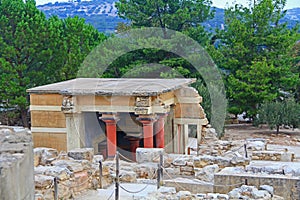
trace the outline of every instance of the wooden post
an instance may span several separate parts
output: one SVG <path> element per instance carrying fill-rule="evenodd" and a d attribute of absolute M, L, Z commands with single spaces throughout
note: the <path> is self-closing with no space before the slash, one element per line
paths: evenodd
<path fill-rule="evenodd" d="M 161 153 L 160 156 L 160 177 L 161 175 L 160 180 L 160 184 L 162 187 L 163 183 L 163 153 Z"/>
<path fill-rule="evenodd" d="M 103 177 L 102 172 L 102 161 L 99 161 L 99 181 L 100 189 L 104 188 L 103 187 L 102 182 L 102 175 Z"/>
<path fill-rule="evenodd" d="M 158 165 L 157 174 L 157 189 L 159 189 L 161 185 L 162 187 L 163 183 L 163 155 L 164 154 L 160 153 L 160 161 Z"/>
<path fill-rule="evenodd" d="M 57 177 L 54 177 L 54 200 L 58 200 L 58 188 Z"/>
<path fill-rule="evenodd" d="M 160 187 L 160 174 L 161 172 L 160 167 L 160 163 L 158 163 L 157 174 L 157 189 L 161 188 Z"/>
<path fill-rule="evenodd" d="M 248 158 L 247 147 L 247 145 L 245 143 L 244 145 L 245 157 Z"/>
<path fill-rule="evenodd" d="M 115 185 L 115 200 L 119 200 L 119 153 L 117 150 L 116 155 L 116 170 Z"/>

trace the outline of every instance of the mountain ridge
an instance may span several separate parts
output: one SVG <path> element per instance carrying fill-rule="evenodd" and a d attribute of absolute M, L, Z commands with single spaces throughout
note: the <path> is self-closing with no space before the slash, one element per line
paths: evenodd
<path fill-rule="evenodd" d="M 123 22 L 129 22 L 117 16 L 117 10 L 114 3 L 118 0 L 92 0 L 88 1 L 74 0 L 70 0 L 67 2 L 63 2 L 49 3 L 42 5 L 38 5 L 37 8 L 43 12 L 44 12 L 47 17 L 54 15 L 56 15 L 60 18 L 72 17 L 77 16 L 84 18 L 86 22 L 94 26 L 98 31 L 106 33 L 111 33 L 115 32 L 116 27 L 118 23 Z M 216 10 L 214 18 L 203 23 L 204 27 L 210 30 L 217 28 L 221 28 L 224 23 L 224 13 L 225 9 L 213 7 Z M 300 8 L 294 8 L 292 9 L 288 9 L 285 16 L 282 21 L 284 22 L 288 22 L 288 27 L 290 28 L 295 26 L 300 20 Z"/>

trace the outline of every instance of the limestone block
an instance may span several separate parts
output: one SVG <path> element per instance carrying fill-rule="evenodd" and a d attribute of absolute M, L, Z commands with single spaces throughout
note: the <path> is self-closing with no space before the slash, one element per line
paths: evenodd
<path fill-rule="evenodd" d="M 81 163 L 74 160 L 56 160 L 51 163 L 53 166 L 57 166 L 62 168 L 66 168 L 72 172 L 76 173 L 77 172 L 83 171 L 84 169 L 83 165 Z"/>
<path fill-rule="evenodd" d="M 164 194 L 175 194 L 176 193 L 176 189 L 173 187 L 166 187 L 162 186 L 164 187 L 160 187 L 157 191 Z"/>
<path fill-rule="evenodd" d="M 257 199 L 271 199 L 271 195 L 268 191 L 255 189 L 253 191 L 252 189 L 251 196 L 252 198 Z"/>
<path fill-rule="evenodd" d="M 39 188 L 36 188 L 35 191 L 35 200 L 53 200 L 54 198 L 54 191 L 53 187 L 51 190 L 51 188 L 46 190 L 39 190 Z"/>
<path fill-rule="evenodd" d="M 197 179 L 209 182 L 213 182 L 214 180 L 214 174 L 218 172 L 219 170 L 219 166 L 215 164 L 214 165 L 210 165 L 205 167 L 201 170 L 195 174 L 195 176 Z"/>
<path fill-rule="evenodd" d="M 35 174 L 43 174 L 48 176 L 57 177 L 60 179 L 58 180 L 64 180 L 69 179 L 72 174 L 72 172 L 68 169 L 63 167 L 55 166 L 46 166 L 48 167 L 42 166 L 38 166 L 37 168 L 36 166 L 34 170 Z"/>
<path fill-rule="evenodd" d="M 207 199 L 207 194 L 202 193 L 198 193 L 194 196 L 196 196 L 196 199 L 202 199 L 200 200 L 204 199 Z"/>
<path fill-rule="evenodd" d="M 133 169 L 137 175 L 137 178 L 145 178 L 152 179 L 156 177 L 154 176 L 157 168 L 157 164 L 152 164 L 149 163 L 145 164 L 140 164 L 138 165 Z"/>
<path fill-rule="evenodd" d="M 103 166 L 102 170 L 102 174 L 103 176 L 107 176 L 110 175 L 110 170 L 109 166 Z"/>
<path fill-rule="evenodd" d="M 71 149 L 68 153 L 68 156 L 76 160 L 87 160 L 92 161 L 93 159 L 94 153 L 94 149 L 92 148 L 77 148 L 72 150 Z"/>
<path fill-rule="evenodd" d="M 93 158 L 93 163 L 99 164 L 99 161 L 103 162 L 104 160 L 104 159 L 103 155 L 94 155 Z"/>
<path fill-rule="evenodd" d="M 191 200 L 192 199 L 192 195 L 190 191 L 179 191 L 176 196 L 177 196 L 179 200 Z"/>
<path fill-rule="evenodd" d="M 232 199 L 240 199 L 242 195 L 241 194 L 241 190 L 238 188 L 236 188 L 234 189 L 228 193 L 229 198 Z"/>
<path fill-rule="evenodd" d="M 234 165 L 235 166 L 245 166 L 249 164 L 250 161 L 251 160 L 240 156 L 234 156 L 230 161 L 230 163 Z"/>
<path fill-rule="evenodd" d="M 266 149 L 266 146 L 267 144 L 265 140 L 260 140 L 262 141 L 248 141 L 247 144 L 247 148 L 255 151 L 262 151 Z"/>
<path fill-rule="evenodd" d="M 205 156 L 194 157 L 194 166 L 200 168 L 202 168 L 209 165 L 215 164 L 219 165 L 220 168 L 223 168 L 231 166 L 231 162 L 230 164 L 231 159 L 226 157 L 217 156 L 203 155 Z"/>
<path fill-rule="evenodd" d="M 217 197 L 218 200 L 229 200 L 229 196 L 226 194 L 218 194 Z"/>
<path fill-rule="evenodd" d="M 35 175 L 35 187 L 38 188 L 44 188 L 42 189 L 50 188 L 52 186 L 54 179 L 54 177 L 52 176 L 48 176 L 40 174 L 36 174 L 38 175 Z"/>
<path fill-rule="evenodd" d="M 219 194 L 212 193 L 208 193 L 207 196 L 208 199 L 217 199 L 218 195 Z"/>
<path fill-rule="evenodd" d="M 220 171 L 223 173 L 226 174 L 236 174 L 245 173 L 245 171 L 244 167 L 226 167 Z"/>
<path fill-rule="evenodd" d="M 105 188 L 109 187 L 113 182 L 113 177 L 111 176 L 103 176 L 102 181 L 102 187 Z"/>
<path fill-rule="evenodd" d="M 172 167 L 174 168 L 168 167 L 170 168 L 164 168 L 164 170 L 165 170 L 167 174 L 172 175 L 176 175 L 176 176 L 180 175 L 180 168 L 176 167 L 177 168 Z"/>
<path fill-rule="evenodd" d="M 274 194 L 274 188 L 272 186 L 268 185 L 262 185 L 258 188 L 261 190 L 264 190 L 268 192 L 273 196 Z"/>
<path fill-rule="evenodd" d="M 164 156 L 164 158 L 167 157 L 167 162 L 169 162 L 173 165 L 177 166 L 181 166 L 190 165 L 190 166 L 194 165 L 193 160 L 194 160 L 194 156 L 190 155 L 171 154 L 166 155 L 168 156 Z"/>
<path fill-rule="evenodd" d="M 89 177 L 87 171 L 80 171 L 82 172 L 78 172 L 74 174 L 74 183 L 73 181 L 74 192 L 79 192 L 87 189 L 88 187 L 89 189 Z"/>
<path fill-rule="evenodd" d="M 213 184 L 196 179 L 190 178 L 174 178 L 176 179 L 172 179 L 164 180 L 164 186 L 173 187 L 175 187 L 177 191 L 183 190 L 181 189 L 184 188 L 192 193 L 212 193 L 213 191 Z"/>
<path fill-rule="evenodd" d="M 40 155 L 35 153 L 34 154 L 34 167 L 37 167 L 40 163 Z"/>
<path fill-rule="evenodd" d="M 54 160 L 56 159 L 58 155 L 58 151 L 57 150 L 52 148 L 38 147 L 39 148 L 34 148 L 34 158 L 36 166 L 39 164 L 41 165 L 45 165 L 49 164 Z"/>
<path fill-rule="evenodd" d="M 194 169 L 193 166 L 180 166 L 180 171 L 183 172 L 189 172 L 193 174 L 194 173 Z"/>
<path fill-rule="evenodd" d="M 119 175 L 120 177 L 120 181 L 123 182 L 129 182 L 133 183 L 131 182 L 136 182 L 136 180 L 137 176 L 135 172 L 131 171 L 127 171 L 121 170 Z"/>
<path fill-rule="evenodd" d="M 290 162 L 293 161 L 293 156 L 294 158 L 293 154 L 295 153 L 291 152 L 283 152 L 280 157 L 280 161 L 286 162 Z"/>
<path fill-rule="evenodd" d="M 68 155 L 66 151 L 60 151 L 58 156 L 57 159 L 60 160 L 73 160 L 73 158 L 68 157 Z"/>
<path fill-rule="evenodd" d="M 161 154 L 165 153 L 163 148 L 137 148 L 136 151 L 136 159 L 137 163 L 157 162 L 159 162 L 160 153 Z"/>
<path fill-rule="evenodd" d="M 68 199 L 72 196 L 72 192 L 69 190 L 73 189 L 68 186 L 70 185 L 69 181 L 63 181 L 65 182 L 60 182 L 58 185 L 58 199 Z M 52 199 L 54 199 L 53 197 Z"/>

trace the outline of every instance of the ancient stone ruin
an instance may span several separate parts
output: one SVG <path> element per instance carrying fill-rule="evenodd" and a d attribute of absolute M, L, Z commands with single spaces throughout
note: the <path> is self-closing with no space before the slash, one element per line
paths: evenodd
<path fill-rule="evenodd" d="M 28 130 L 20 129 L 15 129 L 11 127 L 0 126 L 0 197 L 2 200 L 25 199 L 34 199 L 34 177 L 33 154 L 33 149 L 32 138 L 31 134 Z"/>

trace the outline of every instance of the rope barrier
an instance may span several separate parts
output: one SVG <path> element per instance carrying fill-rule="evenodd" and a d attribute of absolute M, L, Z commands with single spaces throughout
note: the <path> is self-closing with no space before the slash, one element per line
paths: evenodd
<path fill-rule="evenodd" d="M 139 193 L 146 189 L 150 184 L 146 184 L 146 186 L 141 189 L 137 191 L 131 191 L 125 188 L 120 184 L 120 187 L 125 191 L 129 193 L 130 193 L 134 194 Z"/>
<path fill-rule="evenodd" d="M 87 178 L 88 179 L 83 182 L 77 185 L 73 186 L 64 184 L 65 183 L 59 183 L 62 185 L 66 187 L 69 187 L 71 189 L 72 188 L 76 188 L 81 186 L 87 183 L 87 181 L 88 183 L 90 179 L 93 175 L 94 174 L 91 175 Z"/>
<path fill-rule="evenodd" d="M 179 184 L 174 180 L 174 183 L 179 187 L 185 191 L 187 191 L 189 190 L 185 188 Z M 174 179 L 167 171 L 164 167 L 162 167 L 165 172 L 170 179 Z"/>
<path fill-rule="evenodd" d="M 226 155 L 230 153 L 233 153 L 238 151 L 242 148 L 244 147 L 244 143 L 243 145 L 238 148 L 239 149 L 234 150 L 230 150 L 222 154 L 222 156 Z"/>
<path fill-rule="evenodd" d="M 113 190 L 111 194 L 107 199 L 108 200 L 112 197 L 115 192 L 115 190 Z"/>
<path fill-rule="evenodd" d="M 218 185 L 214 184 L 214 186 L 221 187 L 228 187 L 235 186 L 244 185 L 245 183 L 246 182 L 241 182 L 239 183 L 227 185 Z"/>
<path fill-rule="evenodd" d="M 136 162 L 126 157 L 121 154 L 119 154 L 122 158 L 130 162 Z"/>
<path fill-rule="evenodd" d="M 149 185 L 153 185 L 149 183 L 147 184 L 145 185 L 147 186 L 145 186 L 141 189 L 137 191 L 131 191 L 125 188 L 120 184 L 119 186 L 125 191 L 129 193 L 135 194 L 141 192 L 146 189 Z M 156 177 L 157 170 L 155 170 L 152 177 L 151 176 L 150 180 L 153 179 L 154 179 L 155 175 Z"/>

